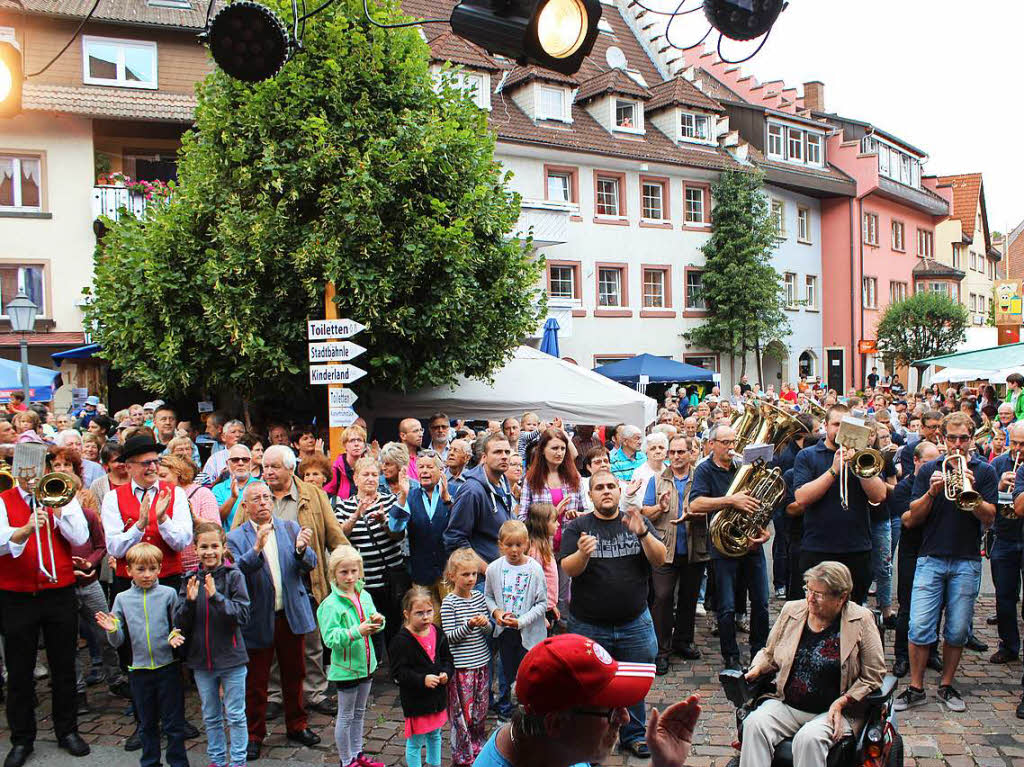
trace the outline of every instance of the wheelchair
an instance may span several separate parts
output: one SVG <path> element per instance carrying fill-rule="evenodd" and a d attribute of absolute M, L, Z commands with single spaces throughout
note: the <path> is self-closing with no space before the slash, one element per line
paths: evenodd
<path fill-rule="evenodd" d="M 859 734 L 845 736 L 831 747 L 826 760 L 826 767 L 903 767 L 903 740 L 897 729 L 892 699 L 898 683 L 898 678 L 888 673 L 880 686 L 865 698 L 865 725 Z M 719 673 L 719 678 L 728 699 L 736 708 L 737 739 L 733 747 L 742 750 L 743 721 L 766 699 L 767 694 L 774 689 L 774 675 L 760 677 L 748 682 L 741 671 L 727 669 Z M 771 767 L 793 767 L 792 738 L 787 738 L 776 746 Z M 739 767 L 739 755 L 729 761 L 727 767 Z"/>

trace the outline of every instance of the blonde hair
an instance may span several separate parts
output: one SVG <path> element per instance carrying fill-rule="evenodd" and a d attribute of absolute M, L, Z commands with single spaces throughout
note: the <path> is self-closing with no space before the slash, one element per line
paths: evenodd
<path fill-rule="evenodd" d="M 189 485 L 193 482 L 198 470 L 194 463 L 189 459 L 168 453 L 160 457 L 160 465 L 167 468 L 177 476 L 179 484 L 184 487 Z"/>
<path fill-rule="evenodd" d="M 341 441 L 342 447 L 347 443 L 349 439 L 355 437 L 360 439 L 364 442 L 366 442 L 367 436 L 366 430 L 355 423 L 344 430 L 342 434 Z"/>
<path fill-rule="evenodd" d="M 547 530 L 550 520 L 557 517 L 557 511 L 555 505 L 548 503 L 534 503 L 529 506 L 525 527 L 528 534 L 528 539 L 531 549 L 535 549 L 540 556 L 544 564 L 549 564 L 553 558 L 552 537 Z"/>
<path fill-rule="evenodd" d="M 335 573 L 337 567 L 341 564 L 354 562 L 358 564 L 359 577 L 364 579 L 364 568 L 363 559 L 359 551 L 352 546 L 347 544 L 339 546 L 332 551 L 328 561 L 328 572 L 333 580 Z"/>
<path fill-rule="evenodd" d="M 404 444 L 396 442 L 387 442 L 380 450 L 379 459 L 381 464 L 388 463 L 398 466 L 400 468 L 408 465 L 410 457 L 408 449 Z"/>
<path fill-rule="evenodd" d="M 501 525 L 499 530 L 498 539 L 499 543 L 503 543 L 510 538 L 517 537 L 521 537 L 529 542 L 529 535 L 527 529 L 524 523 L 518 520 L 508 520 Z"/>
<path fill-rule="evenodd" d="M 444 580 L 450 587 L 454 588 L 455 576 L 459 569 L 465 568 L 472 569 L 478 572 L 482 560 L 471 547 L 462 547 L 454 551 L 450 556 L 447 561 L 444 573 Z"/>
<path fill-rule="evenodd" d="M 403 614 L 410 612 L 416 601 L 424 600 L 433 606 L 433 600 L 430 591 L 425 587 L 421 585 L 413 585 L 404 595 L 401 603 Z"/>
<path fill-rule="evenodd" d="M 804 581 L 805 585 L 813 581 L 822 583 L 833 596 L 849 595 L 852 591 L 853 583 L 850 571 L 845 564 L 834 561 L 824 561 L 804 572 Z"/>
<path fill-rule="evenodd" d="M 379 475 L 380 473 L 380 467 L 375 459 L 369 456 L 364 456 L 357 460 L 353 468 L 353 476 L 357 477 L 363 470 L 371 468 Z"/>
<path fill-rule="evenodd" d="M 148 543 L 137 543 L 128 550 L 125 556 L 125 561 L 128 566 L 147 564 L 153 564 L 160 566 L 163 560 L 163 552 L 157 547 Z"/>

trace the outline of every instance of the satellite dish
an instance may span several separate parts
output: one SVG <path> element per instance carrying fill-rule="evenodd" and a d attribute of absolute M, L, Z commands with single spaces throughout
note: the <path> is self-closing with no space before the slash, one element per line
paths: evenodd
<path fill-rule="evenodd" d="M 613 68 L 625 70 L 627 66 L 627 60 L 623 51 L 618 46 L 610 46 L 606 52 L 606 60 L 608 65 Z"/>

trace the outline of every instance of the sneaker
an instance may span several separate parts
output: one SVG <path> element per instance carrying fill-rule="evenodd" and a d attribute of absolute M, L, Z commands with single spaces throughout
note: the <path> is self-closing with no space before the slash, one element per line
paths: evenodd
<path fill-rule="evenodd" d="M 785 600 L 786 596 L 786 588 L 781 586 L 775 589 L 775 598 L 778 600 Z"/>
<path fill-rule="evenodd" d="M 37 663 L 34 669 L 34 679 L 38 680 L 46 678 L 49 676 L 49 672 L 47 666 L 41 663 Z"/>
<path fill-rule="evenodd" d="M 944 685 L 939 687 L 937 693 L 939 698 L 951 712 L 962 712 L 966 710 L 966 705 L 958 691 L 950 685 Z"/>
<path fill-rule="evenodd" d="M 703 617 L 706 616 L 706 609 L 703 603 L 698 602 L 695 609 L 695 615 Z"/>
<path fill-rule="evenodd" d="M 93 665 L 84 680 L 86 685 L 91 687 L 101 683 L 106 679 L 106 675 L 102 665 Z"/>
<path fill-rule="evenodd" d="M 1000 648 L 990 657 L 989 662 L 995 664 L 1004 664 L 1014 662 L 1017 660 L 1017 655 L 1004 648 Z"/>
<path fill-rule="evenodd" d="M 735 627 L 738 632 L 745 633 L 749 633 L 750 627 L 748 616 L 744 614 L 745 615 L 736 615 Z"/>
<path fill-rule="evenodd" d="M 896 699 L 893 707 L 895 711 L 903 711 L 908 709 L 925 705 L 927 701 L 927 696 L 924 690 L 918 690 L 908 686 Z"/>
<path fill-rule="evenodd" d="M 361 752 L 357 756 L 354 762 L 359 767 L 385 767 L 385 763 L 369 758 L 365 753 Z"/>

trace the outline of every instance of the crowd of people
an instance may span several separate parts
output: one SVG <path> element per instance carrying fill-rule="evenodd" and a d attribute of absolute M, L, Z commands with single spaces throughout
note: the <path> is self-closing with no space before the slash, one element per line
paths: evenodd
<path fill-rule="evenodd" d="M 161 763 L 161 733 L 171 767 L 187 765 L 185 741 L 200 732 L 183 714 L 188 684 L 199 692 L 210 765 L 239 765 L 259 759 L 269 720 L 283 717 L 287 739 L 309 747 L 321 741 L 307 721 L 311 710 L 335 716 L 335 741 L 341 767 L 384 767 L 363 745 L 366 708 L 375 678 L 396 683 L 404 715 L 407 765 L 439 765 L 446 731 L 454 765 L 526 765 L 542 749 L 562 765 L 601 760 L 613 746 L 660 766 L 685 761 L 700 707 L 695 697 L 650 713 L 643 702 L 655 677 L 702 656 L 695 642 L 696 620 L 706 617 L 718 637 L 722 667 L 776 676 L 779 699 L 745 724 L 742 764 L 763 764 L 781 738 L 793 737 L 797 765 L 822 765 L 831 743 L 859 726 L 858 705 L 886 671 L 871 606 L 895 638 L 895 674 L 910 677 L 895 706 L 900 710 L 925 703 L 924 669 L 941 670 L 937 697 L 953 712 L 966 709 L 955 675 L 963 648 L 984 649 L 971 630 L 983 554 L 991 557 L 1000 645 L 991 662 L 1016 662 L 1021 650 L 1016 614 L 1021 568 L 1024 471 L 1024 377 L 1011 376 L 1003 403 L 992 386 L 906 392 L 897 379 L 873 375 L 864 391 L 830 392 L 805 380 L 776 390 L 741 381 L 730 394 L 675 386 L 665 392 L 655 425 L 571 425 L 537 412 L 471 425 L 442 413 L 403 419 L 394 434 L 370 442 L 365 422 L 349 426 L 332 461 L 317 427 L 267 422 L 258 431 L 217 411 L 193 423 L 159 400 L 109 415 L 95 396 L 72 415 L 14 402 L 0 422 L 0 456 L 17 469 L 21 443 L 45 444 L 49 470 L 70 476 L 71 491 L 63 506 L 42 500 L 35 479 L 17 470 L 0 498 L 0 628 L 4 641 L 11 745 L 4 767 L 24 765 L 36 740 L 34 679 L 49 675 L 57 744 L 75 756 L 89 753 L 75 723 L 96 684 L 128 700 L 137 728 L 125 745 L 147 766 Z M 764 405 L 800 424 L 771 457 L 787 488 L 764 527 L 747 536 L 740 556 L 718 549 L 710 530 L 717 513 L 758 513 L 761 499 L 732 487 L 743 458 L 736 451 L 743 415 Z M 844 423 L 866 425 L 884 466 L 870 477 L 848 472 L 853 453 L 836 442 Z M 968 510 L 949 487 L 943 457 L 963 455 L 962 482 L 978 496 Z M 768 609 L 772 596 L 787 603 L 772 629 Z M 737 635 L 747 633 L 750 654 L 744 657 Z M 41 640 L 47 663 L 36 663 Z M 773 546 L 769 573 L 764 546 Z M 500 724 L 488 733 L 489 712 Z"/>

